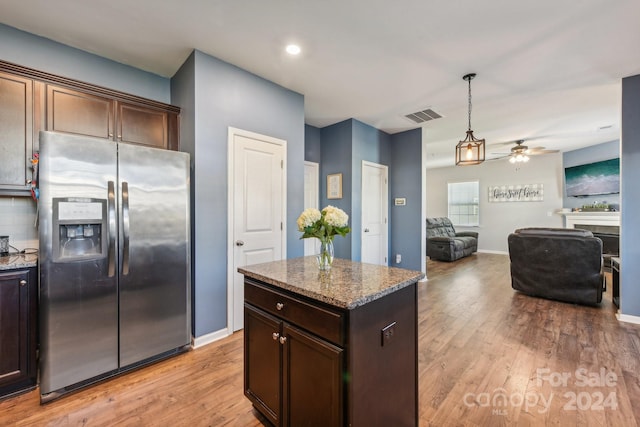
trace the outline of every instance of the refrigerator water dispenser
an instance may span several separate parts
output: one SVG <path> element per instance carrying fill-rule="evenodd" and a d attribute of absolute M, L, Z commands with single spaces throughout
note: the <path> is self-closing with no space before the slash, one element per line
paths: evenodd
<path fill-rule="evenodd" d="M 53 202 L 53 255 L 54 261 L 62 262 L 98 259 L 106 256 L 106 238 L 105 233 L 107 222 L 107 209 L 106 200 L 96 199 L 70 198 L 55 198 Z"/>

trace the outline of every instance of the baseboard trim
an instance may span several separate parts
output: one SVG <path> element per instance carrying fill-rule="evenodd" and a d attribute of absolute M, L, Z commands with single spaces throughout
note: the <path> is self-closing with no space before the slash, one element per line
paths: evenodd
<path fill-rule="evenodd" d="M 195 349 L 207 345 L 224 338 L 230 335 L 227 328 L 226 328 L 198 337 L 194 338 L 193 343 L 193 348 Z"/>
<path fill-rule="evenodd" d="M 479 249 L 477 252 L 481 253 L 498 254 L 505 255 L 509 255 L 509 253 L 504 251 L 500 251 L 483 249 Z"/>
<path fill-rule="evenodd" d="M 640 316 L 636 316 L 628 315 L 620 313 L 616 313 L 616 317 L 619 321 L 624 322 L 636 324 L 640 324 Z"/>

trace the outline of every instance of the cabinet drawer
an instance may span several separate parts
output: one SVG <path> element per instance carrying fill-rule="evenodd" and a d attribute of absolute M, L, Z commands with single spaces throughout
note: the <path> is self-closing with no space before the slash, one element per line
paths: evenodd
<path fill-rule="evenodd" d="M 344 318 L 342 314 L 329 310 L 267 287 L 250 279 L 245 279 L 245 301 L 268 312 L 277 316 L 290 323 L 307 330 L 337 345 L 344 346 Z"/>

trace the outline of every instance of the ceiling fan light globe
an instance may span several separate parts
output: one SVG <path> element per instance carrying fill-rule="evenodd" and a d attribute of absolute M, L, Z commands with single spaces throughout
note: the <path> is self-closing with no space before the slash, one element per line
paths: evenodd
<path fill-rule="evenodd" d="M 514 164 L 516 162 L 516 158 L 514 157 L 510 157 L 509 160 L 510 163 Z"/>
<path fill-rule="evenodd" d="M 525 155 L 522 160 L 524 162 L 528 162 L 530 158 L 529 157 Z"/>

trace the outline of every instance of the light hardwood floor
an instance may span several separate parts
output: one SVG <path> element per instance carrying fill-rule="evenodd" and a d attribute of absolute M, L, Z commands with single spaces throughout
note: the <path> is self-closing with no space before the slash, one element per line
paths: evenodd
<path fill-rule="evenodd" d="M 508 256 L 479 253 L 454 263 L 428 262 L 429 281 L 419 287 L 419 323 L 420 426 L 606 426 L 625 427 L 640 425 L 640 326 L 617 322 L 609 288 L 600 307 L 585 307 L 524 296 L 511 290 Z M 37 390 L 0 402 L 0 426 L 265 426 L 242 392 L 242 331 L 228 338 L 179 356 L 101 383 L 43 406 L 39 405 Z"/>

